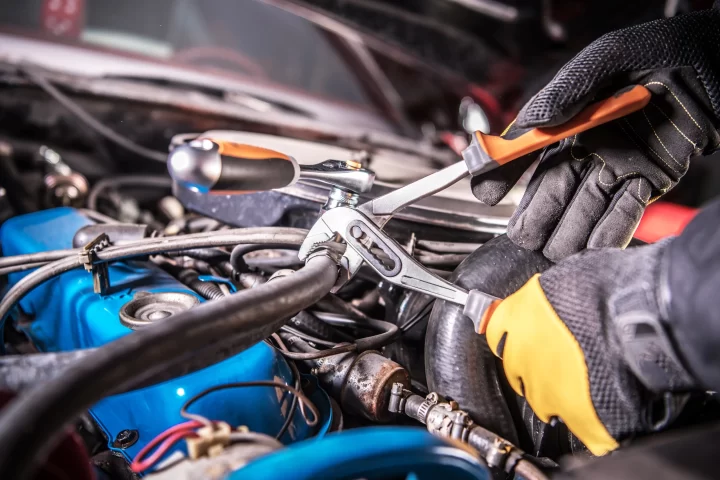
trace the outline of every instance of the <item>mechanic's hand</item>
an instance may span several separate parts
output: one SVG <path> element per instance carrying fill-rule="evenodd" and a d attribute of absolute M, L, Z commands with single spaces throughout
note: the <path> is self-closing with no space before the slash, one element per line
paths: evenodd
<path fill-rule="evenodd" d="M 653 94 L 650 104 L 641 111 L 570 138 L 546 149 L 541 155 L 542 160 L 508 226 L 508 235 L 517 245 L 534 250 L 542 250 L 546 257 L 555 261 L 586 248 L 623 247 L 629 242 L 647 204 L 673 187 L 686 172 L 691 157 L 712 151 L 720 143 L 716 128 L 720 122 L 720 11 L 714 9 L 648 23 L 606 34 L 586 48 L 561 69 L 552 80 L 523 107 L 507 135 L 514 136 L 531 127 L 556 126 L 571 118 L 590 102 L 605 98 L 622 89 L 637 84 L 646 86 Z M 503 198 L 538 155 L 531 155 L 473 179 L 473 194 L 483 202 L 492 206 Z"/>
<path fill-rule="evenodd" d="M 547 423 L 557 416 L 597 456 L 617 448 L 619 441 L 636 434 L 654 431 L 666 426 L 679 413 L 682 395 L 661 393 L 693 389 L 696 383 L 676 354 L 670 334 L 665 331 L 662 315 L 666 290 L 661 287 L 662 272 L 668 241 L 662 243 L 625 250 L 611 249 L 584 252 L 571 257 L 530 280 L 515 293 L 500 303 L 491 316 L 485 332 L 490 349 L 502 359 L 507 379 L 514 390 L 525 397 L 538 418 Z"/>

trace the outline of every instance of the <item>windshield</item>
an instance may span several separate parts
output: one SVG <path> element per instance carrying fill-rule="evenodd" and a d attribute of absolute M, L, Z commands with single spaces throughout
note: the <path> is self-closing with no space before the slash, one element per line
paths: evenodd
<path fill-rule="evenodd" d="M 224 74 L 238 75 L 323 97 L 327 99 L 369 108 L 374 107 L 359 78 L 345 59 L 339 40 L 306 20 L 272 6 L 250 0 L 3 0 L 0 9 L 0 26 L 6 30 L 23 32 L 65 42 L 77 42 L 87 46 L 101 47 Z"/>

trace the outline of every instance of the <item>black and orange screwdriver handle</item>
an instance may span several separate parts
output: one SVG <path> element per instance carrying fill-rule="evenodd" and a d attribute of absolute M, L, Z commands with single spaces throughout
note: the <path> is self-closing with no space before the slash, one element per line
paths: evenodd
<path fill-rule="evenodd" d="M 620 92 L 609 98 L 589 105 L 566 123 L 553 127 L 533 129 L 513 139 L 507 139 L 502 137 L 475 132 L 470 145 L 463 152 L 463 157 L 470 173 L 475 176 L 486 172 L 510 162 L 527 154 L 597 126 L 625 116 L 641 109 L 649 103 L 651 95 L 650 91 L 642 86 L 638 85 Z"/>
<path fill-rule="evenodd" d="M 269 190 L 289 186 L 298 180 L 300 173 L 300 167 L 295 159 L 279 152 L 259 147 L 221 140 L 202 137 L 176 147 L 170 153 L 168 159 L 168 169 L 173 180 L 184 187 L 198 192 L 207 193 L 212 191 L 246 193 Z"/>

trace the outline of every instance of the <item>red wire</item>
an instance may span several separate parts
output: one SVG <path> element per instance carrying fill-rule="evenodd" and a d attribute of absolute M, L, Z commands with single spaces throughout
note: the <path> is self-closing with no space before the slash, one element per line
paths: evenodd
<path fill-rule="evenodd" d="M 131 470 L 135 473 L 141 473 L 149 469 L 163 457 L 173 445 L 180 440 L 189 436 L 196 436 L 194 429 L 204 425 L 202 422 L 194 420 L 179 424 L 169 428 L 155 437 L 136 455 L 131 464 Z M 156 450 L 146 459 L 143 458 L 160 443 Z"/>

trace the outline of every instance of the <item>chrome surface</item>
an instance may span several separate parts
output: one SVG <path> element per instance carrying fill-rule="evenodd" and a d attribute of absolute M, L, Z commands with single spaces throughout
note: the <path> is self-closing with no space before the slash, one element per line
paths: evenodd
<path fill-rule="evenodd" d="M 168 171 L 175 182 L 189 189 L 200 192 L 207 192 L 216 184 L 220 177 L 222 169 L 222 162 L 218 150 L 218 146 L 212 141 L 206 139 L 202 140 L 195 140 L 189 143 L 177 146 L 169 153 L 167 163 Z"/>
<path fill-rule="evenodd" d="M 320 243 L 328 241 L 338 234 L 346 239 L 352 238 L 351 226 L 361 222 L 363 227 L 374 234 L 372 239 L 374 244 L 367 245 L 362 242 L 348 241 L 348 249 L 343 257 L 343 266 L 351 278 L 365 262 L 372 266 L 381 276 L 391 283 L 461 305 L 465 304 L 468 295 L 467 291 L 431 273 L 392 239 L 375 226 L 373 222 L 357 209 L 339 207 L 325 213 L 310 231 L 306 240 L 301 247 L 299 254 L 300 259 L 304 260 Z M 399 264 L 391 276 L 386 276 L 386 272 L 379 268 L 371 250 L 374 245 L 387 252 L 392 252 L 394 258 L 399 259 Z"/>
<path fill-rule="evenodd" d="M 334 160 L 330 160 L 314 165 L 300 165 L 300 171 L 299 182 L 317 182 L 336 187 L 341 187 L 359 193 L 363 193 L 367 192 L 372 188 L 375 178 L 375 173 L 370 170 L 362 168 L 353 168 L 346 166 L 346 162 Z"/>
<path fill-rule="evenodd" d="M 394 213 L 415 202 L 443 190 L 469 175 L 465 162 L 461 161 L 439 171 L 364 204 L 359 207 L 362 212 L 372 217 L 374 222 L 381 227 L 386 223 Z"/>

